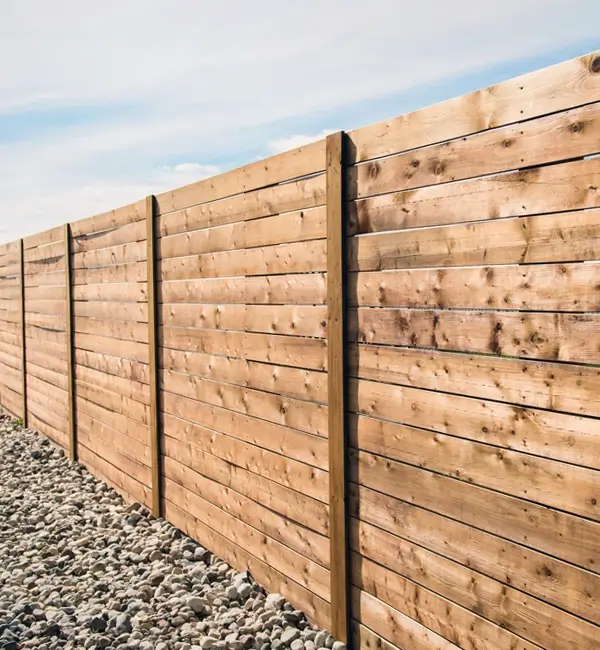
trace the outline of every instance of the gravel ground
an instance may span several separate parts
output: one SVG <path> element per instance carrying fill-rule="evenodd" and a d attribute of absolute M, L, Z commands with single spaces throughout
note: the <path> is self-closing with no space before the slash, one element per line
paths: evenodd
<path fill-rule="evenodd" d="M 296 610 L 278 594 L 267 595 L 247 573 L 239 573 L 163 520 L 154 518 L 140 504 L 126 505 L 115 491 L 92 477 L 86 470 L 64 458 L 64 453 L 39 434 L 19 427 L 18 422 L 2 416 L 0 420 L 0 648 L 52 650 L 59 648 L 166 650 L 226 649 L 293 650 L 345 649 L 326 632 L 311 627 L 302 613 Z"/>

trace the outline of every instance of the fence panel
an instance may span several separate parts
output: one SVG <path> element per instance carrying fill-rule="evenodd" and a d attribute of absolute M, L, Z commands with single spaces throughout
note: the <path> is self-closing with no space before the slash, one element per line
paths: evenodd
<path fill-rule="evenodd" d="M 265 174 L 263 162 L 247 168 L 242 176 L 249 180 L 241 186 L 237 170 L 167 198 L 158 196 L 158 281 L 161 366 L 160 375 L 164 463 L 165 516 L 242 570 L 248 567 L 260 582 L 281 592 L 324 626 L 329 622 L 329 574 L 325 308 L 326 247 L 324 150 L 321 145 L 280 157 L 278 164 Z M 289 175 L 313 173 L 301 180 Z"/>
<path fill-rule="evenodd" d="M 84 464 L 130 499 L 134 499 L 149 506 L 151 502 L 151 455 L 148 424 L 149 405 L 147 300 L 145 203 L 141 201 L 114 211 L 72 224 L 71 260 L 72 278 L 76 411 L 78 456 Z"/>
<path fill-rule="evenodd" d="M 65 449 L 69 446 L 67 435 L 68 427 L 68 385 L 67 342 L 65 322 L 66 311 L 65 252 L 64 228 L 57 228 L 23 239 L 24 284 L 25 288 L 25 315 L 27 390 L 27 414 L 29 424 L 42 432 Z"/>
<path fill-rule="evenodd" d="M 600 195 L 597 184 L 600 167 L 600 81 L 596 69 L 585 58 L 350 134 L 352 165 L 347 169 L 351 236 L 348 241 L 350 370 L 349 400 L 352 616 L 356 643 L 369 648 L 377 640 L 408 648 L 593 648 L 599 636 L 600 438 L 597 432 L 600 305 Z"/>
<path fill-rule="evenodd" d="M 24 417 L 23 404 L 22 328 L 21 299 L 21 270 L 20 241 L 0 246 L 0 370 L 2 377 L 0 388 L 0 399 L 3 407 L 15 417 Z"/>

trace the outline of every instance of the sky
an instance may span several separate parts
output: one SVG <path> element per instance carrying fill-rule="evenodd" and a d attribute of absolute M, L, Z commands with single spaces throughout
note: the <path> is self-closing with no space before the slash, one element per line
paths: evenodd
<path fill-rule="evenodd" d="M 0 242 L 8 241 L 129 203 L 294 147 L 340 129 L 348 130 L 429 105 L 600 48 L 600 4 L 595 0 L 508 0 L 485 2 L 470 0 L 368 0 L 117 0 L 0 0 Z"/>

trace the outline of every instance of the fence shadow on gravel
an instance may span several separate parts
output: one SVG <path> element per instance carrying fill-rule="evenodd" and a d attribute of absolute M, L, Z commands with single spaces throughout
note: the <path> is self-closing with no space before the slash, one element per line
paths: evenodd
<path fill-rule="evenodd" d="M 142 502 L 269 589 L 281 593 L 317 623 L 362 648 L 526 650 L 593 649 L 600 640 L 600 432 L 600 56 L 598 52 L 419 111 L 327 139 L 173 191 L 0 247 L 0 401 L 3 407 L 55 441 L 129 499 Z"/>

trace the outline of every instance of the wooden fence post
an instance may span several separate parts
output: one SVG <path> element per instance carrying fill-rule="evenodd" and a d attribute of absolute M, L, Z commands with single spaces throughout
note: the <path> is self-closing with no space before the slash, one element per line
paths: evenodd
<path fill-rule="evenodd" d="M 152 471 L 152 511 L 155 516 L 160 517 L 162 513 L 161 447 L 160 438 L 159 409 L 158 401 L 159 393 L 157 365 L 157 347 L 158 343 L 157 330 L 156 274 L 156 256 L 155 245 L 156 239 L 155 216 L 155 195 L 149 195 L 146 200 L 147 281 L 148 328 L 149 350 L 149 369 L 150 403 L 149 426 L 151 445 Z"/>
<path fill-rule="evenodd" d="M 75 379 L 74 356 L 73 352 L 74 348 L 73 327 L 73 289 L 71 265 L 71 229 L 70 224 L 66 223 L 64 227 L 65 269 L 65 282 L 66 304 L 65 323 L 67 347 L 68 381 L 68 422 L 69 454 L 72 461 L 77 461 L 77 436 L 76 419 L 75 390 L 74 385 Z"/>
<path fill-rule="evenodd" d="M 326 144 L 327 267 L 328 352 L 328 415 L 330 519 L 330 585 L 331 607 L 331 631 L 334 637 L 348 645 L 350 639 L 349 630 L 349 594 L 346 483 L 346 351 L 345 311 L 346 307 L 345 231 L 343 166 L 344 132 L 327 135 Z"/>
<path fill-rule="evenodd" d="M 26 354 L 26 328 L 25 285 L 24 258 L 24 242 L 22 238 L 19 241 L 19 256 L 20 278 L 20 301 L 21 323 L 22 351 L 21 349 L 22 371 L 22 419 L 24 428 L 28 426 L 27 397 L 27 383 Z"/>

